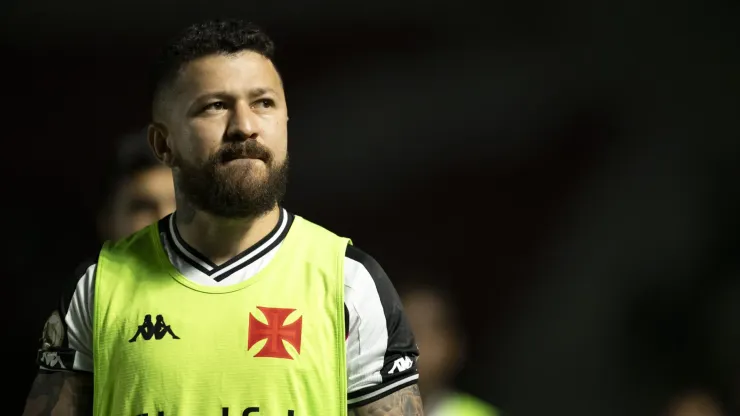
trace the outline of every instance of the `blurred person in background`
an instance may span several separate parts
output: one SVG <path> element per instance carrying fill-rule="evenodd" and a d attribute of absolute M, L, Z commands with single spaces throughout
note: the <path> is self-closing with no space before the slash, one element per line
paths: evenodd
<path fill-rule="evenodd" d="M 699 390 L 684 392 L 672 399 L 666 411 L 664 416 L 725 416 L 721 406 L 714 396 L 705 391 Z"/>
<path fill-rule="evenodd" d="M 175 210 L 175 194 L 171 169 L 157 160 L 147 142 L 147 131 L 145 130 L 122 136 L 117 143 L 109 169 L 104 190 L 104 197 L 97 221 L 98 236 L 101 241 L 118 240 L 136 232 L 168 215 Z"/>
<path fill-rule="evenodd" d="M 422 355 L 418 362 L 418 367 L 421 378 L 420 384 L 425 410 L 427 416 L 495 416 L 499 414 L 493 406 L 469 394 L 456 390 L 454 386 L 454 379 L 464 363 L 465 357 L 465 336 L 462 332 L 457 309 L 450 297 L 449 293 L 439 287 L 423 284 L 407 284 L 401 290 L 402 301 Z"/>
<path fill-rule="evenodd" d="M 294 415 L 422 415 L 416 343 L 393 284 L 376 260 L 343 238 L 286 210 L 281 204 L 288 183 L 287 106 L 282 80 L 273 62 L 274 44 L 264 32 L 249 23 L 234 21 L 208 21 L 188 28 L 163 51 L 155 68 L 152 89 L 152 118 L 147 137 L 156 157 L 173 171 L 177 211 L 129 236 L 104 246 L 97 259 L 73 280 L 72 288 L 46 322 L 38 355 L 39 372 L 27 400 L 25 415 L 141 415 L 184 416 L 252 414 Z M 111 216 L 120 205 L 124 213 L 133 211 L 112 197 Z M 118 197 L 128 200 L 125 185 Z"/>

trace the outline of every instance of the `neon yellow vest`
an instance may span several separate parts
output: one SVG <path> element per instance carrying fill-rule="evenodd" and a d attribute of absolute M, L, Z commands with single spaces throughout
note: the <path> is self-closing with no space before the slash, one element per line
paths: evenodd
<path fill-rule="evenodd" d="M 343 265 L 346 245 L 351 242 L 296 216 L 289 232 L 275 256 L 264 269 L 246 281 L 228 287 L 205 287 L 187 280 L 172 266 L 165 253 L 155 224 L 122 241 L 104 246 L 98 260 L 93 312 L 94 374 L 94 416 L 229 416 L 346 415 L 346 369 L 343 285 Z"/>
<path fill-rule="evenodd" d="M 456 393 L 443 402 L 435 413 L 440 415 L 461 416 L 497 416 L 498 414 L 495 408 L 487 403 L 480 400 L 473 396 L 462 393 Z"/>

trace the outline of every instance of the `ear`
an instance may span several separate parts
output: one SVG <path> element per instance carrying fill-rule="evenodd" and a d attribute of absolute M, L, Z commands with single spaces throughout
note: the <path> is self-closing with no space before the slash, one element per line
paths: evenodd
<path fill-rule="evenodd" d="M 162 123 L 152 123 L 148 126 L 147 135 L 149 144 L 157 159 L 161 162 L 169 167 L 172 167 L 172 163 L 174 159 L 171 147 L 168 142 L 169 134 L 167 129 Z"/>

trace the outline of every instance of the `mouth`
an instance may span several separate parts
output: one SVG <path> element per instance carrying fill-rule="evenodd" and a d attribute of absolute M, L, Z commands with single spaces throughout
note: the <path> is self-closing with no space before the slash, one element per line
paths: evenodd
<path fill-rule="evenodd" d="M 263 158 L 259 157 L 252 156 L 240 154 L 241 155 L 224 155 L 221 159 L 222 164 L 227 164 L 231 162 L 242 160 L 259 160 L 264 162 L 265 160 Z"/>
<path fill-rule="evenodd" d="M 249 143 L 245 146 L 237 146 L 225 148 L 220 155 L 220 162 L 223 164 L 227 164 L 239 160 L 260 160 L 267 165 L 271 158 L 270 152 L 265 149 L 260 148 L 253 143 Z"/>

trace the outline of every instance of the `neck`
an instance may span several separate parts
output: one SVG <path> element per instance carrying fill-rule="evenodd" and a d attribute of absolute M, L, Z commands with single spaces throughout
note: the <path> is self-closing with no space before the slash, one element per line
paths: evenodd
<path fill-rule="evenodd" d="M 259 216 L 240 219 L 230 219 L 214 216 L 202 211 L 183 212 L 184 215 L 179 215 L 179 208 L 175 216 L 176 225 L 181 236 L 188 244 L 211 260 L 216 265 L 222 264 L 254 245 L 270 233 L 278 223 L 280 215 L 280 207 L 276 204 L 273 209 L 266 213 Z"/>

